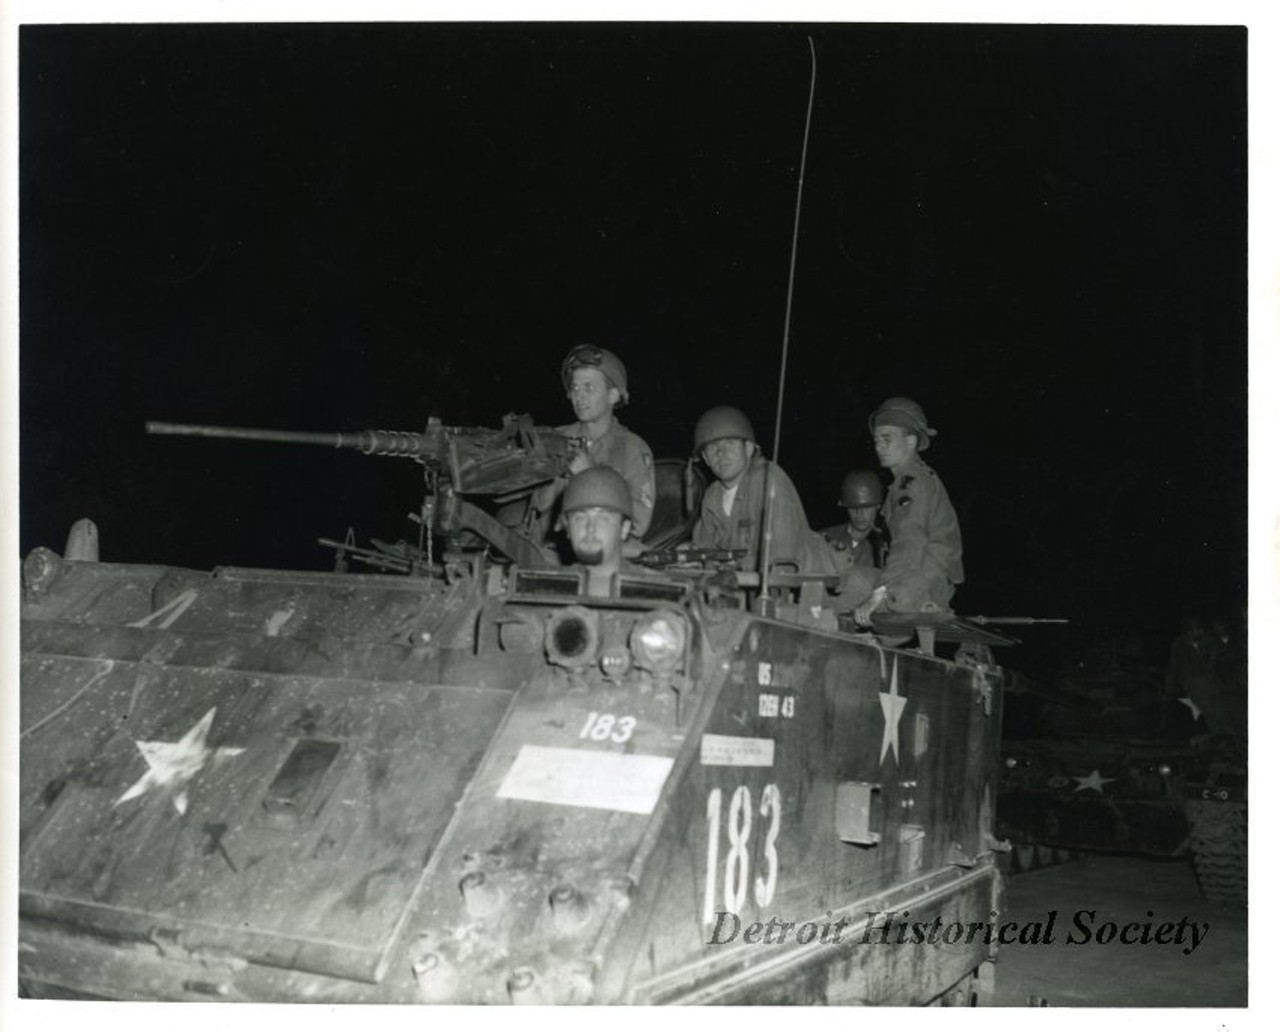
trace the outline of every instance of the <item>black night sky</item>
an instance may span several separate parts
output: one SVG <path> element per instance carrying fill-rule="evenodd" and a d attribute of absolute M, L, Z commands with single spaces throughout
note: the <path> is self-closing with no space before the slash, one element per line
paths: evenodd
<path fill-rule="evenodd" d="M 24 26 L 20 31 L 20 547 L 61 546 L 75 517 L 96 519 L 108 561 L 328 567 L 316 536 L 408 537 L 421 479 L 415 464 L 325 450 L 145 436 L 145 419 L 302 429 L 420 428 L 430 414 L 452 424 L 498 425 L 504 412 L 528 411 L 542 424 L 570 419 L 557 374 L 565 350 L 587 340 L 618 350 L 628 365 L 634 401 L 619 414 L 662 456 L 687 455 L 696 416 L 717 402 L 742 406 L 771 453 L 790 249 L 813 36 L 818 77 L 802 209 L 780 460 L 796 482 L 815 528 L 839 521 L 835 495 L 845 470 L 874 463 L 865 418 L 886 395 L 918 399 L 940 433 L 926 458 L 942 475 L 962 520 L 968 581 L 954 600 L 960 612 L 1071 617 L 1071 635 L 1119 625 L 1147 633 L 1157 660 L 1182 614 L 1238 608 L 1246 594 L 1246 31 L 1242 28 L 972 26 L 399 24 L 395 25 Z"/>

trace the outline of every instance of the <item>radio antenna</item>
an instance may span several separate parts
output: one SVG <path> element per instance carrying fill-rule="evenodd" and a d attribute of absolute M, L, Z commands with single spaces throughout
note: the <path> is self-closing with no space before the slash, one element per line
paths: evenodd
<path fill-rule="evenodd" d="M 791 318 L 803 188 L 816 83 L 816 51 L 810 35 L 808 41 L 811 57 L 811 78 L 798 180 L 786 302 L 774 430 L 772 463 L 767 467 L 764 488 L 762 531 L 763 540 L 760 552 L 760 603 L 762 612 L 767 605 L 768 577 L 772 541 L 773 503 L 774 486 L 772 474 L 779 457 Z"/>

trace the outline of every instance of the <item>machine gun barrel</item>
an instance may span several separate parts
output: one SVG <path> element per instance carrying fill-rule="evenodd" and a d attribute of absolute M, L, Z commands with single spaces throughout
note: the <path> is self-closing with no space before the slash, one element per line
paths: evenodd
<path fill-rule="evenodd" d="M 367 455 L 383 455 L 416 458 L 443 458 L 443 442 L 429 439 L 428 435 L 409 432 L 368 430 L 353 432 L 310 432 L 239 428 L 148 421 L 145 430 L 153 434 L 197 436 L 294 444 L 305 444 L 357 450 Z"/>

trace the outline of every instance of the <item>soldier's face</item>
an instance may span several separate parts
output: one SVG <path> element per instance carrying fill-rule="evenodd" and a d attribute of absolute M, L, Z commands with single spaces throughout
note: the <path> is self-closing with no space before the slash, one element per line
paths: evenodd
<path fill-rule="evenodd" d="M 599 369 L 588 367 L 578 367 L 573 370 L 568 395 L 577 417 L 581 422 L 590 422 L 601 418 L 610 413 L 620 397 L 618 390 L 610 386 L 608 380 Z"/>
<path fill-rule="evenodd" d="M 878 506 L 872 505 L 867 506 L 849 507 L 846 510 L 850 527 L 855 535 L 860 539 L 866 536 L 874 524 Z"/>
<path fill-rule="evenodd" d="M 906 463 L 915 454 L 917 438 L 915 434 L 909 434 L 898 426 L 878 426 L 872 434 L 873 442 L 877 456 L 882 466 L 891 470 L 896 470 Z"/>
<path fill-rule="evenodd" d="M 629 521 L 616 511 L 597 507 L 573 510 L 566 516 L 569 538 L 578 562 L 588 565 L 598 565 L 611 562 L 616 563 L 620 557 L 623 538 Z"/>
<path fill-rule="evenodd" d="M 731 488 L 740 480 L 747 467 L 748 461 L 754 450 L 754 446 L 746 440 L 737 438 L 728 438 L 715 441 L 703 447 L 702 453 L 704 460 L 714 475 L 724 487 Z"/>

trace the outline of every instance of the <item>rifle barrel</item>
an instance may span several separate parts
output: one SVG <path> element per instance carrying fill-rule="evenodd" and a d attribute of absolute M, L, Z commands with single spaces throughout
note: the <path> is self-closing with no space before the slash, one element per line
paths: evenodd
<path fill-rule="evenodd" d="M 964 618 L 971 622 L 980 625 L 1021 625 L 1044 624 L 1067 624 L 1070 620 L 1063 618 L 1043 618 L 1023 616 L 1001 617 L 973 616 Z"/>

